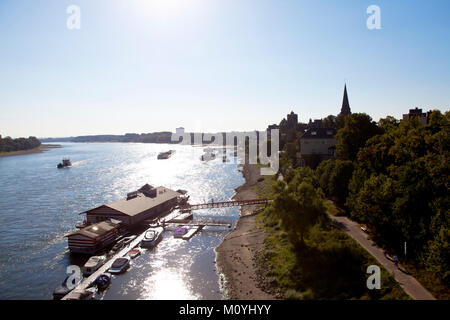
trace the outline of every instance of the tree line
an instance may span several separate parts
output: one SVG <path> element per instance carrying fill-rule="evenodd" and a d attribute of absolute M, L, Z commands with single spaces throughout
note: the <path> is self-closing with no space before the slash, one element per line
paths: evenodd
<path fill-rule="evenodd" d="M 16 151 L 27 150 L 35 148 L 40 146 L 42 144 L 41 143 L 36 137 L 22 138 L 13 139 L 9 136 L 4 138 L 0 135 L 0 152 L 11 152 Z"/>
<path fill-rule="evenodd" d="M 314 179 L 308 182 L 341 207 L 348 216 L 359 223 L 366 224 L 375 240 L 389 252 L 425 268 L 439 277 L 446 286 L 450 286 L 450 252 L 449 248 L 450 230 L 450 178 L 450 111 L 443 114 L 437 110 L 432 112 L 426 125 L 422 126 L 416 118 L 401 122 L 392 117 L 385 118 L 376 123 L 366 114 L 352 114 L 345 117 L 344 125 L 337 132 L 336 158 L 331 160 L 323 161 L 314 169 Z M 287 143 L 281 160 L 281 172 L 288 177 L 298 175 L 294 155 L 294 143 Z M 313 204 L 311 196 L 305 196 L 305 186 L 298 185 L 295 194 L 299 194 Z M 305 221 L 305 217 L 297 217 L 299 223 Z M 298 216 L 306 210 L 298 208 Z M 287 186 L 284 192 L 290 192 L 292 187 Z M 289 225 L 295 225 L 292 221 L 286 220 Z M 286 206 L 290 204 L 288 200 L 283 200 Z M 308 209 L 312 215 L 314 210 Z"/>

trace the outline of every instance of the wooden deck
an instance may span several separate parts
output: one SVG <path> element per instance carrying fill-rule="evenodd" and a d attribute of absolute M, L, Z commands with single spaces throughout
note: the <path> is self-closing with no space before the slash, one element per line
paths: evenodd
<path fill-rule="evenodd" d="M 90 287 L 94 282 L 100 274 L 107 272 L 112 265 L 114 261 L 118 258 L 123 257 L 132 249 L 138 246 L 140 242 L 144 237 L 145 231 L 143 233 L 122 249 L 113 256 L 101 267 L 98 270 L 88 277 L 83 279 L 79 285 L 73 289 L 80 289 L 84 290 Z M 66 301 L 67 295 L 61 299 Z"/>
<path fill-rule="evenodd" d="M 184 235 L 180 238 L 184 240 L 189 240 L 197 233 L 203 229 L 203 226 L 195 226 L 191 228 L 190 228 L 188 232 Z"/>

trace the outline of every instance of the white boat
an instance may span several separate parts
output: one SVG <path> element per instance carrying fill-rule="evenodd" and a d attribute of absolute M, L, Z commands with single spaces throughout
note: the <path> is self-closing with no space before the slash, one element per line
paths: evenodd
<path fill-rule="evenodd" d="M 113 274 L 119 274 L 124 272 L 130 265 L 130 260 L 132 260 L 128 257 L 120 257 L 122 258 L 117 258 L 113 263 L 111 267 L 109 268 L 109 272 Z"/>
<path fill-rule="evenodd" d="M 151 248 L 157 245 L 157 244 L 162 238 L 162 234 L 164 230 L 163 227 L 152 227 L 145 232 L 144 237 L 141 241 L 141 247 Z"/>
<path fill-rule="evenodd" d="M 89 259 L 82 268 L 82 271 L 83 275 L 88 276 L 92 274 L 96 271 L 105 263 L 107 259 L 106 256 L 102 255 L 104 256 L 94 256 Z"/>
<path fill-rule="evenodd" d="M 137 249 L 132 249 L 128 252 L 128 256 L 132 259 L 134 259 L 140 255 L 141 253 L 141 251 L 140 250 L 136 248 Z"/>

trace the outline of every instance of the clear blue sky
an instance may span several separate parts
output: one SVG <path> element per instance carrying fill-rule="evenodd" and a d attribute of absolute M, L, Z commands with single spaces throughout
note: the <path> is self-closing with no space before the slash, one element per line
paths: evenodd
<path fill-rule="evenodd" d="M 450 1 L 352 0 L 269 1 L 258 0 L 0 0 L 0 134 L 16 137 L 34 135 L 39 137 L 174 130 L 179 125 L 191 130 L 219 131 L 264 129 L 269 123 L 279 122 L 292 109 L 302 122 L 340 112 L 344 82 L 347 81 L 350 104 L 353 112 L 366 112 L 376 120 L 389 114 L 398 118 L 410 108 L 450 110 Z M 382 29 L 369 31 L 366 26 L 366 8 L 373 4 L 380 6 Z M 73 3 L 81 8 L 81 30 L 66 29 L 67 7 Z"/>

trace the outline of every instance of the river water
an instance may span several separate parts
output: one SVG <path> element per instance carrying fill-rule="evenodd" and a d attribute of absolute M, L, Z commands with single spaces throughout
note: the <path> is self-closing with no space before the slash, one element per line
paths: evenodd
<path fill-rule="evenodd" d="M 199 161 L 204 148 L 178 145 L 119 143 L 60 143 L 64 147 L 37 154 L 0 158 L 0 299 L 51 299 L 54 288 L 59 285 L 66 276 L 66 267 L 74 262 L 69 253 L 65 235 L 75 230 L 75 225 L 84 218 L 81 212 L 125 197 L 128 192 L 136 190 L 146 183 L 156 186 L 165 186 L 174 190 L 183 189 L 188 191 L 191 203 L 207 201 L 227 201 L 234 195 L 234 189 L 245 182 L 234 161 L 223 163 L 221 158 L 206 162 Z M 99 298 L 107 299 L 223 299 L 215 263 L 215 250 L 229 229 L 207 227 L 189 241 L 173 238 L 171 231 L 165 231 L 163 239 L 155 250 L 145 252 L 133 261 L 130 269 L 124 275 L 114 276 L 112 286 Z M 214 217 L 235 223 L 239 216 L 238 207 L 195 211 L 195 217 Z M 57 170 L 56 165 L 64 157 L 69 157 L 74 165 L 70 168 Z M 156 160 L 157 153 L 173 149 L 177 151 L 169 160 Z"/>

